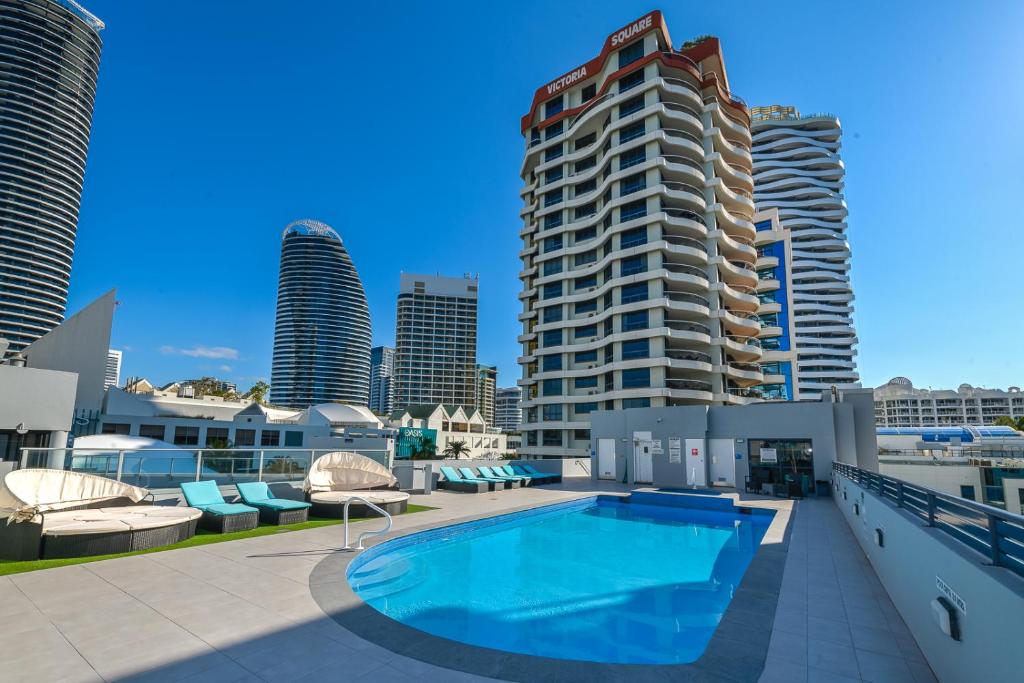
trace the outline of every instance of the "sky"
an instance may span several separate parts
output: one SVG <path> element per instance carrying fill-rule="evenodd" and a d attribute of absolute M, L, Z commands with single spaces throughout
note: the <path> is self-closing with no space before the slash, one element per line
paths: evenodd
<path fill-rule="evenodd" d="M 514 386 L 518 370 L 519 172 L 524 147 L 518 124 L 538 86 L 596 56 L 606 35 L 655 8 L 664 12 L 674 44 L 708 33 L 721 38 L 731 87 L 751 105 L 776 103 L 835 113 L 842 119 L 859 368 L 865 387 L 904 374 L 920 387 L 1024 385 L 1024 322 L 1021 285 L 1024 169 L 1024 2 L 860 2 L 644 3 L 622 0 L 483 2 L 274 2 L 82 0 L 107 25 L 71 284 L 69 313 L 114 287 L 119 297 L 111 345 L 124 350 L 122 375 L 145 376 L 157 383 L 210 374 L 247 386 L 270 375 L 281 231 L 300 217 L 322 220 L 338 230 L 360 274 L 370 303 L 374 344 L 393 344 L 399 272 L 480 275 L 478 361 L 499 367 L 499 386 Z"/>

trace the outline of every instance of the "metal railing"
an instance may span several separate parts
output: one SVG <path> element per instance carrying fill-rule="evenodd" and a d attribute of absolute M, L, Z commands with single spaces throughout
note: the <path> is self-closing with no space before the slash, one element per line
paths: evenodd
<path fill-rule="evenodd" d="M 994 566 L 1004 567 L 1024 578 L 1024 516 L 1010 513 L 1000 509 L 942 493 L 881 474 L 861 469 L 844 463 L 834 462 L 832 467 L 835 472 L 885 499 L 894 502 L 896 506 L 923 520 L 928 526 L 935 527 L 988 558 Z"/>
<path fill-rule="evenodd" d="M 344 544 L 343 549 L 348 550 L 363 550 L 363 539 L 368 536 L 385 534 L 392 528 L 392 516 L 383 509 L 374 504 L 362 497 L 354 496 L 346 500 L 343 510 L 344 538 Z M 351 547 L 349 539 L 349 507 L 353 501 L 360 501 L 368 507 L 378 512 L 386 518 L 386 526 L 382 529 L 365 531 L 359 535 L 355 548 Z"/>
<path fill-rule="evenodd" d="M 253 481 L 280 482 L 303 481 L 312 462 L 323 455 L 340 450 L 355 452 L 390 467 L 389 451 L 381 449 L 338 448 L 322 449 L 286 448 L 186 448 L 176 449 L 22 448 L 20 468 L 49 467 L 52 462 L 66 470 L 97 475 L 148 489 L 175 488 L 185 482 L 213 480 L 222 485 Z"/>

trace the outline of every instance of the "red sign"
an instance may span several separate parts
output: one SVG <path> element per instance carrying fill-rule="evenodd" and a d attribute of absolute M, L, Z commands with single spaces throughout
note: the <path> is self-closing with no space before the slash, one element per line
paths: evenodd
<path fill-rule="evenodd" d="M 691 455 L 694 456 L 698 456 L 699 452 L 697 448 L 693 448 L 692 450 L 691 448 Z"/>

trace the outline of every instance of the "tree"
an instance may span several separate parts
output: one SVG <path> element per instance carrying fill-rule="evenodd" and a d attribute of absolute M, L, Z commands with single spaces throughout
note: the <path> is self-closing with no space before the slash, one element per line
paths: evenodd
<path fill-rule="evenodd" d="M 253 384 L 249 390 L 244 394 L 244 398 L 259 404 L 264 404 L 266 401 L 266 396 L 270 389 L 270 385 L 264 381 L 260 380 Z"/>
<path fill-rule="evenodd" d="M 427 460 L 436 458 L 436 444 L 433 439 L 427 437 L 423 437 L 418 444 L 414 444 L 411 449 L 411 459 L 416 460 Z"/>
<path fill-rule="evenodd" d="M 1000 416 L 995 419 L 994 425 L 1001 426 L 1006 426 L 1020 431 L 1024 431 L 1024 416 L 1015 419 L 1008 416 Z"/>
<path fill-rule="evenodd" d="M 470 450 L 465 441 L 450 441 L 442 453 L 448 458 L 453 459 L 457 459 L 461 456 L 470 452 Z"/>

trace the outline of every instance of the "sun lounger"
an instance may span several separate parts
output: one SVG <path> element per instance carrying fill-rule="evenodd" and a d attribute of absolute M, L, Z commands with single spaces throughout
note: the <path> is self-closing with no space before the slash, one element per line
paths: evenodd
<path fill-rule="evenodd" d="M 450 490 L 475 493 L 480 492 L 486 492 L 494 489 L 494 482 L 490 482 L 486 480 L 477 478 L 464 478 L 455 470 L 451 467 L 443 466 L 440 468 L 445 480 L 442 482 L 443 488 Z"/>
<path fill-rule="evenodd" d="M 474 473 L 469 467 L 460 467 L 459 472 L 465 477 L 474 477 L 486 480 L 486 481 L 493 482 L 497 485 L 505 486 L 503 488 L 520 488 L 520 482 L 515 480 L 489 475 L 484 472 L 484 468 L 479 468 L 479 474 Z"/>
<path fill-rule="evenodd" d="M 249 482 L 236 484 L 236 488 L 243 504 L 256 508 L 259 512 L 260 521 L 277 525 L 299 523 L 307 521 L 311 503 L 296 500 L 276 498 L 271 497 L 269 487 L 266 482 Z"/>
<path fill-rule="evenodd" d="M 202 528 L 219 533 L 226 533 L 256 529 L 259 521 L 259 512 L 257 508 L 246 505 L 226 503 L 215 481 L 206 479 L 205 481 L 181 483 L 180 487 L 189 506 L 199 509 L 203 514 L 199 524 Z"/>

